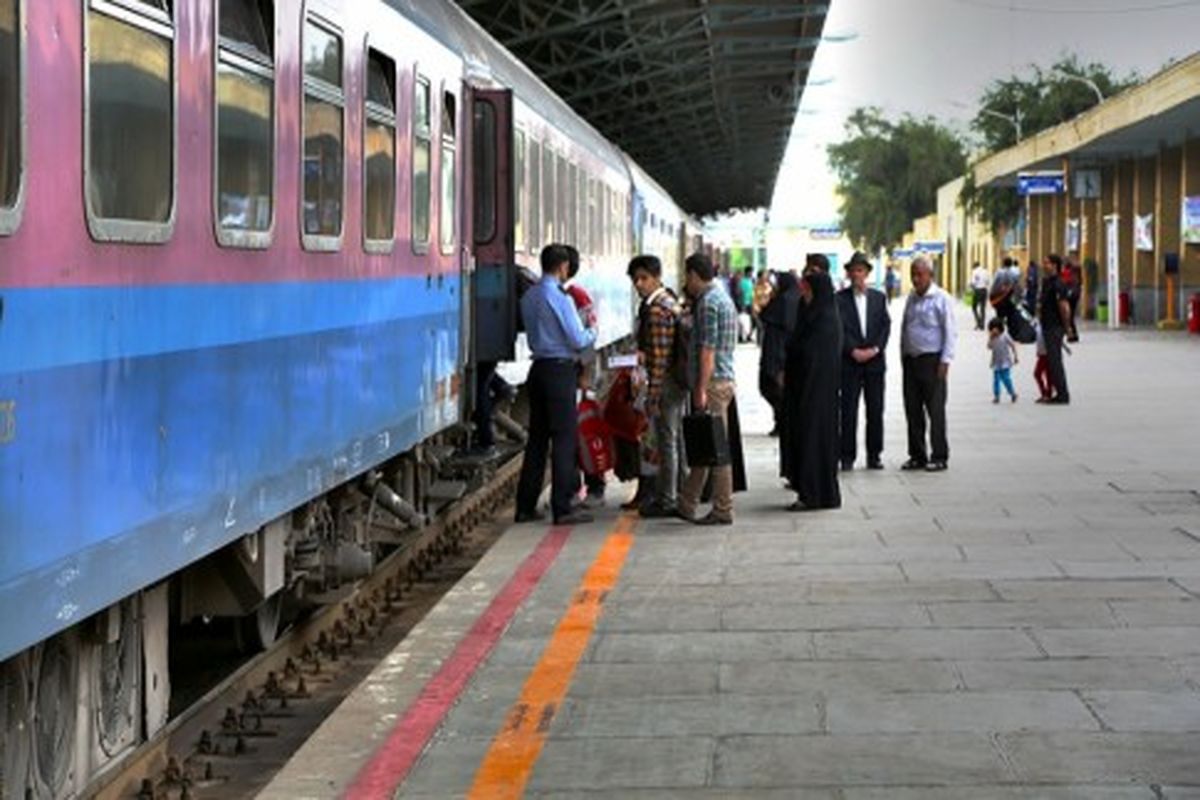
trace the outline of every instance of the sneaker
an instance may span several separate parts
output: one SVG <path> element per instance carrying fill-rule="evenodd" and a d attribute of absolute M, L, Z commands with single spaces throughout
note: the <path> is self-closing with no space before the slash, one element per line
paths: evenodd
<path fill-rule="evenodd" d="M 699 526 L 731 526 L 734 520 L 730 517 L 719 516 L 716 512 L 711 512 L 700 518 L 694 519 L 693 523 Z"/>

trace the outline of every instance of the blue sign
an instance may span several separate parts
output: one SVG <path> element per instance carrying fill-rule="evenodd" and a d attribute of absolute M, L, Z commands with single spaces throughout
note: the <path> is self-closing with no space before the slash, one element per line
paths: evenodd
<path fill-rule="evenodd" d="M 895 258 L 911 258 L 914 254 L 914 250 L 910 248 L 898 248 L 892 251 L 892 256 Z"/>
<path fill-rule="evenodd" d="M 915 253 L 921 253 L 937 255 L 944 254 L 946 247 L 945 243 L 941 241 L 917 241 L 914 245 L 913 249 Z"/>
<path fill-rule="evenodd" d="M 1018 192 L 1020 196 L 1061 194 L 1066 191 L 1064 175 L 1062 171 L 1043 171 L 1039 172 L 1018 173 Z"/>

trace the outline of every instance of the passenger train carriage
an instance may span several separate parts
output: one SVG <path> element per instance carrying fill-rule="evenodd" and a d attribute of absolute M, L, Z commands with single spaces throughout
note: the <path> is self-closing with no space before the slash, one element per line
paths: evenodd
<path fill-rule="evenodd" d="M 0 0 L 0 667 L 0 783 L 4 796 L 63 796 L 80 792 L 106 765 L 166 724 L 170 688 L 167 660 L 171 619 L 241 616 L 262 643 L 274 637 L 283 596 L 318 595 L 363 576 L 381 551 L 364 519 L 370 495 L 382 481 L 413 509 L 436 474 L 422 446 L 461 435 L 476 360 L 519 360 L 514 272 L 519 264 L 535 270 L 542 244 L 572 242 L 584 253 L 581 280 L 597 300 L 601 345 L 618 343 L 632 332 L 634 300 L 623 269 L 636 241 L 678 265 L 699 231 L 655 184 L 451 3 L 434 0 Z"/>

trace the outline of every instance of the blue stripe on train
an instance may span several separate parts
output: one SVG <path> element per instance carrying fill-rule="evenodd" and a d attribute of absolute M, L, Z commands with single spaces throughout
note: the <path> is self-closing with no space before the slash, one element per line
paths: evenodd
<path fill-rule="evenodd" d="M 452 311 L 459 308 L 458 279 L 428 280 L 421 276 L 368 281 L 45 288 L 0 290 L 4 303 L 0 326 L 0 375 L 40 369 L 227 345 L 377 323 L 417 314 Z"/>
<path fill-rule="evenodd" d="M 334 484 L 412 446 L 455 420 L 458 407 L 446 390 L 454 373 L 459 347 L 458 310 L 442 309 L 372 324 L 224 346 L 0 376 L 0 409 L 12 402 L 14 424 L 9 442 L 0 437 L 0 560 L 0 660 L 247 533 Z"/>

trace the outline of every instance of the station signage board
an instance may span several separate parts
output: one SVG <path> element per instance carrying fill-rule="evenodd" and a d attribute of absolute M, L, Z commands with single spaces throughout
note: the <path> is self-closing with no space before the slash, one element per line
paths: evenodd
<path fill-rule="evenodd" d="M 1018 195 L 1024 196 L 1061 194 L 1065 192 L 1065 180 L 1063 171 L 1059 170 L 1047 171 L 1025 172 L 1018 173 L 1017 180 Z"/>
<path fill-rule="evenodd" d="M 933 255 L 941 255 L 945 253 L 946 247 L 945 242 L 939 241 L 917 241 L 914 245 L 913 249 L 915 253 L 921 253 Z"/>

